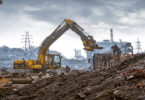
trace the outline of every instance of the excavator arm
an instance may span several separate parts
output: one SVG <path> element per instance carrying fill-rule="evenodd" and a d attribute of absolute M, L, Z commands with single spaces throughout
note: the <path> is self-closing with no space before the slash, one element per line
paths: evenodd
<path fill-rule="evenodd" d="M 87 34 L 84 30 L 85 29 L 83 29 L 76 23 L 74 21 L 72 27 L 70 27 L 72 31 L 73 31 L 79 35 L 83 43 L 84 47 L 85 50 L 89 51 L 93 51 L 95 49 L 102 49 L 102 47 L 99 47 L 96 42 L 93 38 L 93 37 Z"/>
<path fill-rule="evenodd" d="M 36 60 L 18 60 L 14 61 L 14 66 L 13 64 L 14 69 L 31 69 L 45 71 L 49 68 L 50 69 L 59 69 L 61 66 L 61 59 L 60 55 L 54 54 L 47 54 L 48 51 L 49 53 L 49 47 L 61 36 L 69 29 L 70 29 L 78 35 L 79 35 L 83 43 L 84 47 L 85 50 L 89 51 L 93 51 L 95 49 L 102 49 L 102 47 L 99 47 L 96 43 L 96 42 L 93 38 L 93 37 L 88 35 L 78 24 L 71 20 L 65 19 L 52 33 L 52 34 L 45 39 L 42 43 L 39 50 L 38 59 Z"/>
<path fill-rule="evenodd" d="M 39 50 L 38 63 L 40 64 L 44 64 L 46 59 L 46 55 L 48 51 L 49 53 L 49 47 L 61 36 L 69 29 L 70 29 L 79 35 L 82 41 L 85 48 L 84 49 L 88 51 L 93 51 L 95 49 L 102 49 L 102 47 L 99 47 L 96 43 L 96 42 L 93 38 L 93 37 L 88 35 L 78 24 L 71 20 L 67 19 L 65 19 L 52 33 L 52 34 L 45 39 L 42 44 Z"/>

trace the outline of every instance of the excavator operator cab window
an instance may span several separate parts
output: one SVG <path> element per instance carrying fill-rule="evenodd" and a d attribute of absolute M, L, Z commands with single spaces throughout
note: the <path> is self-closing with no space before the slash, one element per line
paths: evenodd
<path fill-rule="evenodd" d="M 54 66 L 60 66 L 61 62 L 61 60 L 60 56 L 54 56 Z"/>
<path fill-rule="evenodd" d="M 61 65 L 61 57 L 58 55 L 49 55 L 49 62 L 48 62 L 51 66 L 56 67 L 60 67 Z"/>

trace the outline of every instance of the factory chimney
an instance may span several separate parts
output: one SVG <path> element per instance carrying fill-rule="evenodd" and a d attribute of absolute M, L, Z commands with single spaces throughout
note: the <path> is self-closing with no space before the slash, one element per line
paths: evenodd
<path fill-rule="evenodd" d="M 110 41 L 113 42 L 114 42 L 113 37 L 113 29 L 111 27 L 110 32 Z"/>

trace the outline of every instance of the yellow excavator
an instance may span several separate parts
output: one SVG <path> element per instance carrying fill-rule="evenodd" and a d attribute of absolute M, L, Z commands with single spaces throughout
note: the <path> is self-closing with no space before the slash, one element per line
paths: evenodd
<path fill-rule="evenodd" d="M 77 23 L 73 21 L 68 19 L 64 19 L 64 21 L 53 31 L 51 35 L 46 38 L 42 43 L 42 45 L 41 45 L 39 50 L 38 59 L 36 60 L 18 60 L 14 61 L 13 68 L 16 69 L 28 69 L 39 70 L 44 71 L 48 69 L 59 69 L 61 66 L 61 56 L 57 54 L 46 54 L 49 53 L 49 47 L 61 36 L 69 29 L 70 29 L 78 35 L 79 35 L 83 43 L 84 47 L 85 50 L 89 51 L 93 51 L 95 49 L 102 49 L 102 47 L 99 47 L 96 43 L 96 42 L 93 38 L 93 37 L 87 34 Z"/>

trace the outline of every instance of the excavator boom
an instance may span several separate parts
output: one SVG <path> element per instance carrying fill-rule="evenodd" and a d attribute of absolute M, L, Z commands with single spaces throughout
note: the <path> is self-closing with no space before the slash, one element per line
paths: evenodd
<path fill-rule="evenodd" d="M 41 64 L 43 64 L 45 60 L 45 57 L 48 51 L 50 46 L 61 36 L 69 29 L 70 29 L 79 35 L 82 41 L 85 48 L 84 49 L 88 51 L 93 51 L 95 49 L 102 49 L 102 47 L 99 47 L 96 43 L 96 42 L 93 38 L 93 37 L 88 35 L 77 23 L 71 20 L 67 19 L 66 19 L 54 30 L 56 31 L 52 32 L 52 34 L 45 39 L 42 44 L 39 51 L 38 62 Z"/>

